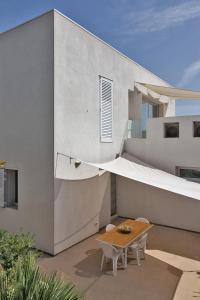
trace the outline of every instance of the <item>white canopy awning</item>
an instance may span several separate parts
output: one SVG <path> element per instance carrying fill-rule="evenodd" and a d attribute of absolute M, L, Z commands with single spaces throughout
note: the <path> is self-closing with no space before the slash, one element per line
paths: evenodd
<path fill-rule="evenodd" d="M 89 178 L 100 175 L 106 171 L 152 186 L 158 188 L 171 192 L 195 199 L 200 200 L 200 184 L 188 181 L 184 179 L 155 168 L 142 162 L 131 155 L 127 153 L 124 153 L 123 157 L 120 157 L 114 160 L 108 162 L 102 163 L 94 163 L 77 160 L 68 156 L 63 154 L 59 154 L 57 161 L 55 176 L 56 178 L 68 180 L 81 180 Z"/>
<path fill-rule="evenodd" d="M 171 99 L 170 97 L 164 96 L 159 94 L 148 88 L 141 83 L 137 82 L 135 82 L 135 87 L 139 93 L 140 93 L 144 96 L 148 97 L 153 102 L 158 104 L 163 103 L 168 103 Z"/>
<path fill-rule="evenodd" d="M 195 91 L 184 89 L 182 89 L 171 87 L 162 86 L 154 85 L 146 83 L 136 82 L 136 87 L 142 86 L 146 88 L 152 92 L 156 94 L 155 98 L 159 98 L 158 95 L 172 98 L 181 99 L 196 99 L 200 100 L 200 91 Z"/>
<path fill-rule="evenodd" d="M 134 159 L 131 155 L 125 155 L 128 159 L 120 157 L 114 160 L 110 161 L 106 163 L 88 163 L 93 166 L 110 172 L 133 180 L 152 186 L 158 188 L 171 192 L 195 199 L 200 200 L 200 184 L 188 181 L 184 179 L 152 167 L 141 162 L 139 160 L 131 161 L 129 159 Z"/>

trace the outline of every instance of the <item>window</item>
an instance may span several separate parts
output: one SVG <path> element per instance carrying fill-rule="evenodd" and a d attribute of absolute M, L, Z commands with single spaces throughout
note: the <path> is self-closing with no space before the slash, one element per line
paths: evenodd
<path fill-rule="evenodd" d="M 178 122 L 174 122 L 172 123 L 165 123 L 164 126 L 164 137 L 167 138 L 178 138 L 179 136 L 179 124 Z"/>
<path fill-rule="evenodd" d="M 142 103 L 142 108 L 141 125 L 141 134 L 143 138 L 146 138 L 147 124 L 149 119 L 151 118 L 155 118 L 159 116 L 159 106 L 155 104 L 148 101 L 143 100 Z"/>
<path fill-rule="evenodd" d="M 113 82 L 110 80 L 103 77 L 100 77 L 100 126 L 101 142 L 112 142 L 112 138 L 113 114 Z"/>
<path fill-rule="evenodd" d="M 200 137 L 200 121 L 194 121 L 193 124 L 193 136 L 196 137 Z"/>
<path fill-rule="evenodd" d="M 190 181 L 194 181 L 195 182 L 200 183 L 200 168 L 193 168 L 181 167 L 176 168 L 178 169 L 178 176 L 182 178 L 184 178 Z"/>
<path fill-rule="evenodd" d="M 10 207 L 17 208 L 18 206 L 18 171 L 16 170 L 4 169 L 0 169 L 0 207 Z"/>

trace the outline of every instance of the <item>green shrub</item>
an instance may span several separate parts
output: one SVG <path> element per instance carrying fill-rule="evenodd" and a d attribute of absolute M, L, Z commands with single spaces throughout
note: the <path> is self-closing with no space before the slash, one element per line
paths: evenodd
<path fill-rule="evenodd" d="M 19 259 L 13 268 L 10 273 L 4 271 L 0 273 L 0 300 L 78 300 L 82 299 L 79 293 L 73 284 L 69 283 L 65 283 L 55 274 L 49 276 L 45 273 L 41 272 L 36 264 L 35 259 L 32 255 L 28 255 L 25 260 Z"/>
<path fill-rule="evenodd" d="M 37 251 L 33 249 L 33 246 L 34 240 L 32 235 L 28 234 L 21 233 L 17 234 L 11 234 L 8 232 L 4 230 L 0 230 L 0 265 L 4 268 L 2 269 L 6 270 L 8 273 L 16 263 L 17 262 L 19 258 L 23 258 L 27 257 L 28 254 L 31 253 L 36 256 L 39 255 Z"/>

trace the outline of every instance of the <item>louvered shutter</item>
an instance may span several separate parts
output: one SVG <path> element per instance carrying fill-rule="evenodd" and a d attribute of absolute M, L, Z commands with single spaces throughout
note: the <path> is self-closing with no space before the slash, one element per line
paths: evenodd
<path fill-rule="evenodd" d="M 101 115 L 100 122 L 101 142 L 112 142 L 112 138 L 113 114 L 113 83 L 112 81 L 102 77 L 100 77 L 100 105 Z"/>

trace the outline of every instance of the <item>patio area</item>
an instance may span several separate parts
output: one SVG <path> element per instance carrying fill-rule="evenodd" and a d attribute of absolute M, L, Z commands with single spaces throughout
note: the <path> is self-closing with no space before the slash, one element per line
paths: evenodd
<path fill-rule="evenodd" d="M 131 299 L 142 300 L 148 299 L 155 300 L 168 300 L 173 299 L 176 289 L 183 272 L 176 266 L 175 268 L 172 263 L 167 263 L 169 258 L 162 257 L 156 258 L 156 255 L 146 254 L 146 259 L 141 261 L 141 266 L 137 266 L 135 259 L 128 259 L 128 266 L 126 270 L 120 266 L 115 278 L 112 274 L 112 264 L 104 264 L 104 271 L 100 272 L 101 253 L 96 238 L 105 231 L 103 229 L 100 233 L 96 234 L 74 246 L 53 257 L 46 255 L 39 259 L 39 263 L 42 269 L 49 272 L 56 271 L 63 274 L 62 276 L 71 281 L 84 293 L 86 300 L 109 300 L 113 299 L 118 300 L 127 300 Z M 197 261 L 196 265 L 198 270 L 200 258 L 200 235 L 197 233 L 155 225 L 149 232 L 147 250 L 161 250 L 162 255 L 169 253 L 191 259 Z M 125 220 L 118 218 L 112 223 L 119 224 Z M 200 297 L 200 294 L 195 289 L 193 297 Z"/>

